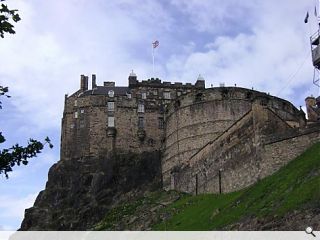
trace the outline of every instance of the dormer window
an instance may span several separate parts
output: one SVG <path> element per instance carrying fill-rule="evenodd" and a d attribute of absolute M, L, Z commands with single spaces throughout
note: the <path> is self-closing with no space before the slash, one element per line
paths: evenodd
<path fill-rule="evenodd" d="M 113 90 L 109 90 L 108 93 L 109 98 L 110 97 L 114 97 L 114 91 Z"/>

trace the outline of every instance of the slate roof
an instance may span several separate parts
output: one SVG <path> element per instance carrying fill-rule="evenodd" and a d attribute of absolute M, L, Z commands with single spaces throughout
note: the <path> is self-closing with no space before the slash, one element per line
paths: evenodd
<path fill-rule="evenodd" d="M 84 96 L 91 95 L 108 95 L 108 92 L 113 89 L 115 97 L 116 96 L 121 96 L 126 95 L 126 94 L 131 92 L 130 88 L 128 87 L 113 87 L 97 86 L 97 87 L 93 89 L 87 90 L 80 95 Z"/>

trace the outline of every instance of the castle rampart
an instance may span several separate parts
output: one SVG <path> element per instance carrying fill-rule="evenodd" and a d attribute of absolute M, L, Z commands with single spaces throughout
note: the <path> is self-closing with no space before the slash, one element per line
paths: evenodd
<path fill-rule="evenodd" d="M 171 173 L 171 177 L 170 188 L 191 193 L 212 192 L 216 193 L 223 192 L 228 192 L 238 190 L 248 186 L 261 179 L 271 174 L 295 157 L 313 143 L 320 139 L 319 131 L 317 127 L 309 128 L 294 128 L 281 118 L 271 109 L 263 104 L 263 99 L 258 99 L 253 102 L 251 110 L 215 139 L 207 144 L 182 164 L 176 166 Z M 278 137 L 271 142 L 272 137 L 275 132 Z M 276 146 L 274 151 L 269 146 L 270 144 Z M 288 132 L 292 132 L 291 133 L 289 138 Z"/>
<path fill-rule="evenodd" d="M 99 157 L 132 152 L 137 153 L 161 151 L 161 158 L 163 187 L 192 193 L 209 192 L 227 192 L 241 189 L 274 172 L 303 150 L 318 138 L 316 131 L 312 125 L 306 123 L 305 114 L 287 101 L 268 94 L 248 89 L 236 87 L 221 87 L 205 89 L 204 80 L 198 79 L 194 85 L 190 84 L 163 82 L 159 79 L 151 79 L 138 81 L 135 74 L 131 73 L 128 79 L 128 86 L 119 87 L 113 82 L 104 82 L 102 86 L 97 85 L 96 76 L 92 75 L 92 88 L 89 89 L 87 76 L 82 75 L 80 79 L 80 89 L 70 96 L 66 96 L 64 113 L 62 121 L 61 159 Z M 286 156 L 283 147 L 291 141 L 295 147 L 300 138 L 306 141 Z M 312 99 L 307 101 L 310 106 L 316 102 Z M 279 152 L 280 160 L 274 156 Z M 270 146 L 274 146 L 276 150 L 272 151 Z"/>
<path fill-rule="evenodd" d="M 163 182 L 165 188 L 169 189 L 171 185 L 172 170 L 185 162 L 201 148 L 214 139 L 215 139 L 242 117 L 251 110 L 254 99 L 260 98 L 261 105 L 269 106 L 277 116 L 284 119 L 288 125 L 295 127 L 299 126 L 299 117 L 300 111 L 287 101 L 264 93 L 247 89 L 235 87 L 220 87 L 203 90 L 180 97 L 173 103 L 169 107 L 168 113 L 166 116 L 166 137 L 165 148 L 162 160 Z"/>

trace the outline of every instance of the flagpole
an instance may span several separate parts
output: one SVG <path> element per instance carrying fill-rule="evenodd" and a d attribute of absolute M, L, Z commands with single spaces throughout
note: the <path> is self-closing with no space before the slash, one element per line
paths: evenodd
<path fill-rule="evenodd" d="M 154 57 L 154 50 L 157 46 L 158 48 L 159 42 L 157 39 L 156 41 L 152 43 L 152 51 L 153 65 L 153 77 L 155 77 L 154 62 L 155 62 Z"/>
<path fill-rule="evenodd" d="M 155 77 L 154 74 L 154 47 L 152 43 L 152 54 L 153 68 L 153 77 Z"/>

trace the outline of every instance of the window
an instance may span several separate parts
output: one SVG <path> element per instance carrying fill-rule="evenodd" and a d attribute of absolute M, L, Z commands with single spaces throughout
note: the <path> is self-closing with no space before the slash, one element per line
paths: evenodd
<path fill-rule="evenodd" d="M 77 100 L 74 101 L 74 106 L 75 106 L 79 105 L 77 104 Z"/>
<path fill-rule="evenodd" d="M 177 91 L 177 95 L 178 97 L 181 96 L 181 91 Z"/>
<path fill-rule="evenodd" d="M 138 113 L 144 113 L 144 104 L 138 104 Z"/>
<path fill-rule="evenodd" d="M 144 128 L 144 118 L 143 117 L 139 117 L 138 120 L 138 128 L 141 128 L 139 129 Z"/>
<path fill-rule="evenodd" d="M 82 114 L 86 111 L 83 109 L 81 109 L 80 112 Z"/>
<path fill-rule="evenodd" d="M 164 129 L 164 120 L 161 116 L 161 118 L 159 118 L 158 125 L 159 125 L 159 129 Z"/>
<path fill-rule="evenodd" d="M 114 111 L 114 102 L 109 102 L 107 103 L 108 111 Z"/>
<path fill-rule="evenodd" d="M 158 91 L 156 90 L 154 90 L 153 93 L 154 96 L 157 96 L 158 95 Z"/>
<path fill-rule="evenodd" d="M 109 90 L 108 93 L 109 98 L 110 97 L 114 97 L 114 91 L 113 90 Z"/>
<path fill-rule="evenodd" d="M 171 99 L 171 97 L 170 92 L 164 92 L 164 99 Z"/>
<path fill-rule="evenodd" d="M 115 125 L 114 117 L 108 117 L 108 127 L 114 127 Z"/>
<path fill-rule="evenodd" d="M 85 127 L 85 123 L 84 120 L 80 120 L 80 125 L 79 123 L 80 127 L 80 128 L 84 128 Z"/>
<path fill-rule="evenodd" d="M 132 96 L 130 95 L 132 94 L 127 92 L 126 94 L 128 99 L 131 99 Z"/>
<path fill-rule="evenodd" d="M 75 126 L 75 124 L 70 124 L 70 128 L 73 129 Z"/>
<path fill-rule="evenodd" d="M 142 95 L 141 93 L 142 99 L 146 99 L 147 98 L 147 94 L 146 93 L 142 93 Z"/>
<path fill-rule="evenodd" d="M 78 112 L 75 112 L 74 114 L 74 118 L 78 118 Z"/>

